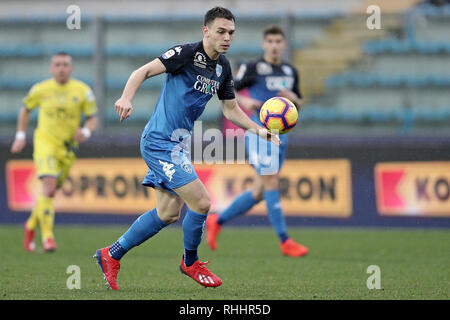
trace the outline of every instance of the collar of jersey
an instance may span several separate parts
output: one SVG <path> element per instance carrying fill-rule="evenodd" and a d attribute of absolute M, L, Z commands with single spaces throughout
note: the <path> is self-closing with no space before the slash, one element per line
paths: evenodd
<path fill-rule="evenodd" d="M 203 45 L 203 41 L 204 40 L 200 41 L 198 47 L 203 54 L 204 54 L 206 58 L 208 63 L 212 63 L 216 64 L 219 60 L 221 55 L 220 53 L 218 57 L 216 60 L 211 59 L 208 55 L 204 49 Z"/>
<path fill-rule="evenodd" d="M 56 78 L 51 78 L 51 80 L 55 86 L 60 87 L 64 87 L 68 85 L 72 80 L 71 76 L 66 83 L 62 84 L 58 83 L 55 79 Z"/>
<path fill-rule="evenodd" d="M 278 65 L 273 64 L 265 60 L 264 57 L 261 57 L 259 61 L 262 62 L 264 62 L 272 66 L 273 67 L 281 67 L 284 63 L 283 59 L 282 61 L 281 59 L 281 63 Z"/>

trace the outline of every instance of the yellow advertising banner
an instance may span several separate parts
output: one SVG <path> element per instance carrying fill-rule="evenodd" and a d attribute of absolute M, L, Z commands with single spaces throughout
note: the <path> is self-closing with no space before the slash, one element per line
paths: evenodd
<path fill-rule="evenodd" d="M 154 190 L 140 185 L 147 172 L 147 167 L 143 159 L 131 158 L 107 158 L 105 159 L 77 159 L 55 200 L 55 209 L 60 212 L 93 213 L 110 213 L 139 214 L 147 211 L 156 205 Z M 283 211 L 288 216 L 304 216 L 349 217 L 352 213 L 351 165 L 347 159 L 335 160 L 286 160 L 280 175 L 280 187 Z M 210 193 L 213 211 L 223 210 L 242 192 L 250 188 L 254 178 L 254 171 L 248 164 L 223 164 L 205 165 L 194 165 L 198 175 Z M 12 160 L 7 163 L 7 178 L 8 204 L 10 209 L 22 211 L 32 209 L 38 189 L 38 184 L 32 160 Z M 265 202 L 261 202 L 252 209 L 250 214 L 266 214 Z"/>
<path fill-rule="evenodd" d="M 153 189 L 140 185 L 147 171 L 147 167 L 143 159 L 131 158 L 106 158 L 104 159 L 77 159 L 70 171 L 69 177 L 63 184 L 62 188 L 55 197 L 55 210 L 59 212 L 98 213 L 124 213 L 137 214 L 147 211 L 157 205 Z M 39 186 L 34 165 L 31 160 L 16 161 L 12 160 L 7 163 L 8 203 L 10 210 L 30 210 L 33 205 Z"/>
<path fill-rule="evenodd" d="M 349 217 L 352 213 L 351 167 L 349 160 L 286 160 L 280 174 L 280 188 L 283 212 L 287 216 L 304 216 Z M 207 187 L 211 192 L 215 209 L 219 211 L 224 209 L 242 192 L 251 187 L 255 173 L 253 168 L 245 164 L 239 165 L 215 165 L 213 177 L 208 180 Z M 263 200 L 251 210 L 249 214 L 267 214 L 266 206 Z M 202 165 L 196 168 L 197 174 L 203 168 L 208 168 Z"/>
<path fill-rule="evenodd" d="M 375 183 L 377 204 L 378 212 L 382 215 L 399 216 L 450 216 L 450 162 L 433 162 L 410 162 L 378 163 L 375 168 Z"/>

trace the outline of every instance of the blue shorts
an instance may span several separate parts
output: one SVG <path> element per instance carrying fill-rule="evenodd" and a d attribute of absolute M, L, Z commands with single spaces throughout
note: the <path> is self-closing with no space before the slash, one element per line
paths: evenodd
<path fill-rule="evenodd" d="M 288 134 L 280 135 L 281 145 L 277 146 L 270 141 L 261 138 L 254 133 L 247 131 L 245 138 L 245 144 L 246 154 L 249 162 L 256 171 L 258 175 L 271 175 L 280 172 L 285 159 L 288 140 Z"/>
<path fill-rule="evenodd" d="M 142 183 L 145 186 L 154 188 L 158 187 L 177 195 L 177 193 L 173 190 L 189 183 L 197 179 L 198 177 L 191 162 L 189 150 L 180 148 L 176 142 L 166 141 L 151 141 L 141 138 L 140 147 L 142 156 L 148 167 L 148 172 Z"/>

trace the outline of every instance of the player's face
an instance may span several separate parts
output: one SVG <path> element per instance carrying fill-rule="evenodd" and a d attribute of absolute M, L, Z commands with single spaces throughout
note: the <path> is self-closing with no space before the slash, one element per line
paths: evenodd
<path fill-rule="evenodd" d="M 264 52 L 272 58 L 278 60 L 281 56 L 286 46 L 285 40 L 282 34 L 267 34 L 264 39 L 262 45 Z"/>
<path fill-rule="evenodd" d="M 70 56 L 62 55 L 55 55 L 57 56 L 53 56 L 50 67 L 50 71 L 53 76 L 57 82 L 62 84 L 68 81 L 72 72 L 72 65 L 71 58 Z"/>
<path fill-rule="evenodd" d="M 217 18 L 208 26 L 203 27 L 204 35 L 209 44 L 216 52 L 221 53 L 226 53 L 230 46 L 233 39 L 234 34 L 235 30 L 235 25 L 233 21 L 227 19 L 221 18 Z"/>

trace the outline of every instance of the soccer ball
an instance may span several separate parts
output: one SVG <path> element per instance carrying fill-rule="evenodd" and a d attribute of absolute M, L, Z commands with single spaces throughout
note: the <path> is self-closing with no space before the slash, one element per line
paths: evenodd
<path fill-rule="evenodd" d="M 286 98 L 282 97 L 274 97 L 267 100 L 262 106 L 260 110 L 260 120 L 263 125 L 267 129 L 271 132 L 277 130 L 279 134 L 284 134 L 288 132 L 294 128 L 297 122 L 298 118 L 298 112 L 296 107 L 291 101 Z"/>

